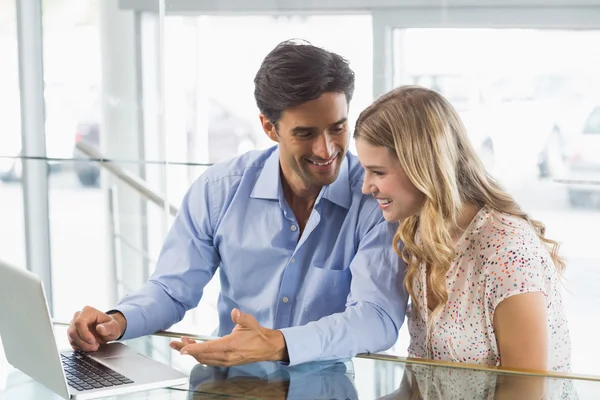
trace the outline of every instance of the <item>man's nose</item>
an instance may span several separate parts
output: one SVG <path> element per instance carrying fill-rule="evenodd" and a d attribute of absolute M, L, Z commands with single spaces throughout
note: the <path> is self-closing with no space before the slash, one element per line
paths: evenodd
<path fill-rule="evenodd" d="M 335 146 L 333 140 L 331 139 L 329 134 L 325 133 L 316 138 L 313 147 L 313 153 L 324 161 L 329 160 L 333 154 L 335 150 Z"/>

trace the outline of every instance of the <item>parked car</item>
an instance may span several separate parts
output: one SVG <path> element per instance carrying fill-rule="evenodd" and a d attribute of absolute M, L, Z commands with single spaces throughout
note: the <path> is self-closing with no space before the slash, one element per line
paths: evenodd
<path fill-rule="evenodd" d="M 453 105 L 461 116 L 474 147 L 489 171 L 502 167 L 502 173 L 506 174 L 506 168 L 516 168 L 508 174 L 517 175 L 524 169 L 535 171 L 540 178 L 563 177 L 566 170 L 569 145 L 572 136 L 574 121 L 582 121 L 581 111 L 586 101 L 583 97 L 580 81 L 585 78 L 568 74 L 524 75 L 489 78 L 474 75 L 437 73 L 411 75 L 409 79 L 413 83 L 428 87 L 444 95 Z"/>
<path fill-rule="evenodd" d="M 200 160 L 202 162 L 215 163 L 223 161 L 255 148 L 258 143 L 255 131 L 251 124 L 246 120 L 234 114 L 215 100 L 209 98 L 208 105 L 208 126 L 209 160 Z M 89 159 L 77 149 L 76 145 L 81 142 L 94 147 L 100 149 L 102 130 L 100 126 L 100 102 L 96 97 L 87 114 L 82 117 L 76 127 L 75 144 L 73 151 L 74 158 L 78 160 L 75 164 L 74 169 L 81 184 L 85 186 L 96 186 L 99 182 L 100 172 L 98 164 L 87 161 Z M 187 128 L 188 147 L 193 148 L 197 134 L 193 129 L 192 116 L 186 124 Z M 193 116 L 192 112 L 187 113 Z"/>
<path fill-rule="evenodd" d="M 547 134 L 541 141 L 542 146 L 538 155 L 538 178 L 563 178 L 567 172 L 569 160 L 568 159 L 573 143 L 581 133 L 583 124 L 589 115 L 589 102 L 586 100 L 581 100 L 574 103 L 565 103 L 563 102 L 555 103 L 547 108 L 546 114 L 552 116 L 552 120 L 547 120 L 546 130 Z"/>
<path fill-rule="evenodd" d="M 576 137 L 568 159 L 566 181 L 580 181 L 580 183 L 568 183 L 567 190 L 569 202 L 571 206 L 576 207 L 584 206 L 600 199 L 600 105 L 598 105 L 589 112 L 588 116 L 585 120 L 578 136 Z"/>
<path fill-rule="evenodd" d="M 596 74 L 580 71 L 581 72 L 572 71 L 568 72 L 560 72 L 540 73 L 528 78 L 528 85 L 537 103 L 541 105 L 538 119 L 543 122 L 541 139 L 537 147 L 538 151 L 538 177 L 543 178 L 564 178 L 568 167 L 568 158 L 574 141 L 580 134 L 584 123 L 590 112 L 596 105 L 597 94 L 600 89 L 600 82 Z"/>

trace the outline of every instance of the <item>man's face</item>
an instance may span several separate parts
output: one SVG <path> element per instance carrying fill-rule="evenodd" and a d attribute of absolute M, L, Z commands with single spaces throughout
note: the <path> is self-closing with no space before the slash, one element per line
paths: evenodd
<path fill-rule="evenodd" d="M 347 120 L 348 116 L 348 104 L 344 93 L 329 92 L 314 100 L 309 101 L 296 107 L 286 109 L 282 114 L 276 130 L 273 124 L 261 114 L 261 120 L 264 130 L 271 139 L 279 143 L 280 159 L 281 166 L 284 176 L 289 183 L 301 189 L 311 189 L 331 184 L 337 178 L 341 164 L 347 151 L 349 137 Z"/>

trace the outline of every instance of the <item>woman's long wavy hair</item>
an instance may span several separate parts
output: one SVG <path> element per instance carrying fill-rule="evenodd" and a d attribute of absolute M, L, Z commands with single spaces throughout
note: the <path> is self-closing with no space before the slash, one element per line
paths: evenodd
<path fill-rule="evenodd" d="M 444 97 L 432 90 L 417 86 L 402 86 L 389 92 L 378 99 L 360 114 L 355 127 L 354 137 L 388 149 L 395 155 L 407 176 L 425 198 L 420 213 L 403 220 L 395 235 L 393 245 L 396 252 L 407 262 L 407 271 L 404 283 L 414 306 L 418 310 L 414 289 L 414 281 L 419 275 L 419 267 L 424 264 L 426 268 L 429 304 L 435 304 L 432 314 L 438 314 L 447 304 L 446 275 L 455 256 L 455 249 L 451 233 L 457 229 L 457 221 L 465 203 L 481 207 L 486 206 L 497 211 L 516 216 L 528 222 L 548 249 L 559 273 L 563 272 L 566 264 L 559 254 L 559 243 L 545 237 L 545 227 L 541 222 L 531 219 L 505 190 L 489 175 L 469 140 L 464 126 L 456 111 Z M 400 239 L 405 244 L 400 251 Z M 421 243 L 416 242 L 417 232 Z"/>

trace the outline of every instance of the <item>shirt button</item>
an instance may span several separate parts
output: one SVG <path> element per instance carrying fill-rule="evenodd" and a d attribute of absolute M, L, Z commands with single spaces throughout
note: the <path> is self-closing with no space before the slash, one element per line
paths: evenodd
<path fill-rule="evenodd" d="M 295 258 L 291 258 L 290 261 L 290 263 L 294 263 L 295 262 Z"/>
<path fill-rule="evenodd" d="M 290 227 L 291 231 L 295 232 L 297 229 L 296 225 L 293 225 Z"/>
<path fill-rule="evenodd" d="M 285 303 L 287 303 L 289 300 L 289 298 L 287 297 L 283 297 L 282 301 Z"/>

